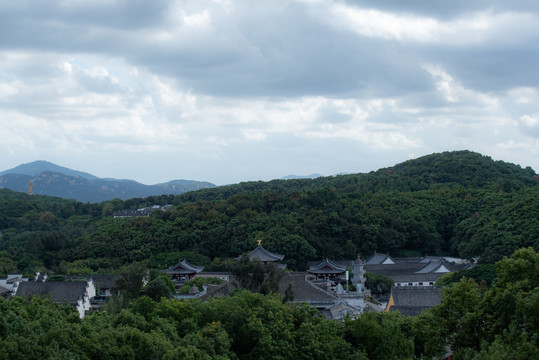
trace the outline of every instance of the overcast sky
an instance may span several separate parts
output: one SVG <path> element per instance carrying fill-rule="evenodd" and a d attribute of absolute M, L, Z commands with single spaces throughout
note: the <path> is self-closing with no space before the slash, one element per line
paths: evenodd
<path fill-rule="evenodd" d="M 189 1 L 101 0 L 24 1 L 0 0 L 0 171 L 36 160 L 44 160 L 101 177 L 129 178 L 149 185 L 174 179 L 206 180 L 219 185 L 251 180 L 268 180 L 290 175 L 353 173 L 367 172 L 435 152 L 468 149 L 502 160 L 539 170 L 539 1 L 464 0 L 386 1 L 277 0 L 263 1 L 193 0 Z"/>

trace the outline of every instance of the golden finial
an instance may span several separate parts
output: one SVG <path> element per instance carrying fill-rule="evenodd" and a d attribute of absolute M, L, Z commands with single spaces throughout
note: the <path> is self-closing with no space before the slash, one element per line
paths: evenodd
<path fill-rule="evenodd" d="M 259 240 L 261 239 L 257 240 L 258 244 L 258 246 L 261 246 L 261 240 Z"/>

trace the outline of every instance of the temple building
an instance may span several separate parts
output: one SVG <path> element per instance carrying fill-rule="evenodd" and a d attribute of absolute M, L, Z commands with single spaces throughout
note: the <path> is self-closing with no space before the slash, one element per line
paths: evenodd
<path fill-rule="evenodd" d="M 278 263 L 278 262 L 283 260 L 285 256 L 283 255 L 273 253 L 263 248 L 261 244 L 261 240 L 258 240 L 258 246 L 253 250 L 247 254 L 250 261 L 257 259 L 265 265 L 269 263 L 273 263 L 278 267 L 282 269 L 286 268 L 286 264 L 282 264 Z M 239 261 L 243 255 L 242 255 L 234 259 Z"/>
<path fill-rule="evenodd" d="M 337 264 L 327 259 L 324 259 L 319 263 L 313 266 L 309 266 L 308 273 L 316 276 L 316 280 L 323 279 L 344 279 L 345 277 L 344 275 L 346 271 L 346 267 L 337 265 Z"/>
<path fill-rule="evenodd" d="M 205 268 L 196 266 L 189 263 L 184 259 L 183 261 L 179 261 L 176 265 L 170 267 L 167 269 L 161 271 L 169 275 L 170 275 L 173 282 L 180 282 L 190 280 L 193 278 Z"/>
<path fill-rule="evenodd" d="M 474 266 L 461 259 L 435 256 L 414 257 L 402 258 L 393 258 L 387 254 L 374 253 L 364 264 L 365 270 L 374 274 L 387 276 L 393 280 L 396 286 L 433 286 L 438 279 L 445 274 Z"/>

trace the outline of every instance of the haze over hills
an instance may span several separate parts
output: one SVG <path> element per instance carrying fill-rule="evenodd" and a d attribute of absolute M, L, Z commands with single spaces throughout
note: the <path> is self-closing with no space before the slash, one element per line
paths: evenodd
<path fill-rule="evenodd" d="M 19 165 L 14 168 L 3 171 L 0 172 L 0 176 L 7 174 L 16 174 L 36 176 L 37 175 L 44 172 L 49 172 L 62 174 L 75 177 L 77 176 L 91 180 L 98 179 L 98 177 L 88 173 L 75 170 L 60 166 L 50 162 L 42 160 L 38 160 L 33 162 Z"/>
<path fill-rule="evenodd" d="M 323 177 L 324 175 L 317 173 L 313 174 L 307 175 L 289 175 L 282 177 L 282 180 L 299 179 L 315 179 L 313 178 Z"/>
<path fill-rule="evenodd" d="M 174 180 L 164 183 L 152 185 L 145 185 L 132 180 L 100 178 L 91 174 L 66 168 L 46 161 L 36 161 L 27 164 L 23 164 L 11 169 L 0 172 L 0 188 L 7 188 L 15 191 L 24 192 L 28 191 L 29 182 L 32 181 L 34 194 L 54 196 L 69 199 L 73 199 L 83 202 L 91 202 L 96 203 L 117 198 L 124 200 L 154 195 L 171 194 L 179 194 L 204 188 L 215 187 L 213 183 L 191 180 Z"/>

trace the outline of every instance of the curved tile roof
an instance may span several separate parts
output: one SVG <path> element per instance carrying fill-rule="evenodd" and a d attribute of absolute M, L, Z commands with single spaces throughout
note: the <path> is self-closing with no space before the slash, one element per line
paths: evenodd
<path fill-rule="evenodd" d="M 179 261 L 177 264 L 172 266 L 167 269 L 163 270 L 162 271 L 168 274 L 176 275 L 180 275 L 198 273 L 200 272 L 205 268 L 193 265 L 188 262 L 187 262 L 185 258 L 183 261 Z"/>
<path fill-rule="evenodd" d="M 253 260 L 257 258 L 262 262 L 272 262 L 281 261 L 283 260 L 285 256 L 283 255 L 273 253 L 269 251 L 264 248 L 259 244 L 256 248 L 249 253 L 248 256 L 250 260 Z M 238 259 L 242 256 L 239 257 L 235 259 Z"/>
<path fill-rule="evenodd" d="M 346 271 L 346 267 L 341 266 L 327 259 L 325 259 L 316 265 L 312 266 L 310 266 L 308 272 L 314 274 L 341 274 L 345 272 Z"/>

